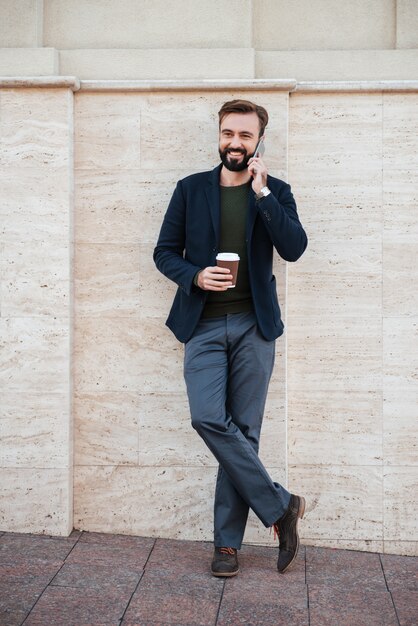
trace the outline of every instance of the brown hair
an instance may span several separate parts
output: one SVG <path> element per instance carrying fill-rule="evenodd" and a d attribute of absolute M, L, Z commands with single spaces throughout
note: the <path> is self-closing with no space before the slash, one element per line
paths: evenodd
<path fill-rule="evenodd" d="M 242 113 L 242 114 L 255 112 L 259 118 L 260 128 L 260 137 L 262 136 L 268 123 L 268 114 L 265 108 L 250 101 L 242 99 L 236 99 L 224 103 L 218 113 L 219 119 L 219 126 L 220 126 L 225 116 L 231 113 Z"/>

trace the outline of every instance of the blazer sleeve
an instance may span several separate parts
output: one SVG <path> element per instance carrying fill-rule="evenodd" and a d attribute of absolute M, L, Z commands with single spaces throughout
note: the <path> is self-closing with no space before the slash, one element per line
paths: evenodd
<path fill-rule="evenodd" d="M 154 250 L 153 258 L 157 268 L 162 273 L 168 278 L 176 283 L 188 295 L 196 288 L 193 283 L 193 279 L 196 274 L 201 268 L 191 263 L 184 258 L 185 242 L 185 232 L 186 204 L 183 192 L 181 180 L 176 186 L 163 221 L 156 247 Z"/>
<path fill-rule="evenodd" d="M 304 228 L 299 220 L 295 201 L 289 184 L 284 183 L 277 196 L 272 192 L 260 201 L 256 203 L 258 211 L 261 216 L 275 248 L 281 257 L 287 261 L 297 261 L 306 249 L 308 241 Z"/>

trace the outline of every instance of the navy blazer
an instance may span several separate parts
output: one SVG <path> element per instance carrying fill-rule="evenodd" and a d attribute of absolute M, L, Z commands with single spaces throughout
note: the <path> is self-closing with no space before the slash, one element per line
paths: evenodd
<path fill-rule="evenodd" d="M 220 189 L 219 178 L 222 165 L 218 165 L 214 170 L 191 175 L 181 180 L 177 184 L 165 215 L 157 244 L 154 251 L 154 261 L 159 270 L 179 286 L 166 323 L 180 342 L 187 342 L 191 337 L 201 316 L 208 292 L 200 289 L 192 281 L 199 270 L 216 265 L 220 232 Z M 267 184 L 272 193 L 257 203 L 254 193 L 250 192 L 246 233 L 249 277 L 255 313 L 259 329 L 266 340 L 272 341 L 284 332 L 276 290 L 276 281 L 272 272 L 273 246 L 285 261 L 296 261 L 307 247 L 307 236 L 298 218 L 296 206 L 289 184 L 269 175 Z"/>

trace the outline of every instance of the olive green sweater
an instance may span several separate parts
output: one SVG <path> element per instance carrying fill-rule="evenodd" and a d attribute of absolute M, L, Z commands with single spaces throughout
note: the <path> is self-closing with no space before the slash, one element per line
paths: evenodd
<path fill-rule="evenodd" d="M 246 229 L 248 206 L 248 195 L 251 190 L 251 182 L 239 186 L 231 187 L 221 186 L 220 190 L 221 216 L 219 252 L 233 252 L 238 254 L 240 258 L 236 287 L 222 292 L 209 291 L 202 316 L 204 318 L 221 316 L 230 313 L 246 312 L 253 309 L 253 305 L 248 272 L 248 263 L 246 243 Z"/>

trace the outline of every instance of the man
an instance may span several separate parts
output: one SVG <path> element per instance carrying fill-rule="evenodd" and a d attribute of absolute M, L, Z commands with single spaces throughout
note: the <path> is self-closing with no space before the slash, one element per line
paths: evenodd
<path fill-rule="evenodd" d="M 214 508 L 214 554 L 211 567 L 213 576 L 234 576 L 239 571 L 237 551 L 241 546 L 250 506 L 266 527 L 273 527 L 280 540 L 278 566 L 280 572 L 286 571 L 296 557 L 299 545 L 297 522 L 304 515 L 305 498 L 291 494 L 282 486 L 272 481 L 258 457 L 259 439 L 266 397 L 274 362 L 275 340 L 283 331 L 272 266 L 273 246 L 286 261 L 296 261 L 307 247 L 307 237 L 298 217 L 295 202 L 288 184 L 269 175 L 259 152 L 255 153 L 268 121 L 267 110 L 247 100 L 233 100 L 224 104 L 219 112 L 219 152 L 222 163 L 212 171 L 192 175 L 178 182 L 164 219 L 154 256 L 157 268 L 179 286 L 166 324 L 180 341 L 185 343 L 184 372 L 193 426 L 219 462 Z M 231 272 L 216 265 L 217 252 L 234 252 L 240 255 L 237 285 L 231 289 Z"/>

